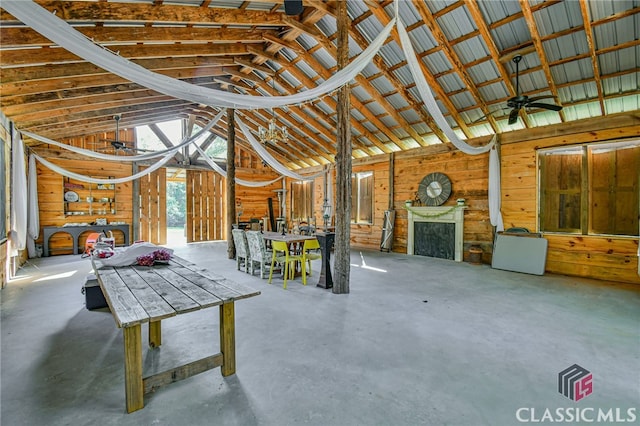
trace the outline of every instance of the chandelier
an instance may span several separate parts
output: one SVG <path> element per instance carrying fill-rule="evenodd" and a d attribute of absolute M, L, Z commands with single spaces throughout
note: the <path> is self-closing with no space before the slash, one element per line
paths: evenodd
<path fill-rule="evenodd" d="M 268 129 L 261 126 L 259 128 L 259 138 L 261 143 L 264 144 L 270 142 L 274 144 L 278 142 L 287 142 L 289 135 L 287 128 L 283 125 L 281 129 L 277 126 L 275 116 L 269 120 L 268 125 Z"/>

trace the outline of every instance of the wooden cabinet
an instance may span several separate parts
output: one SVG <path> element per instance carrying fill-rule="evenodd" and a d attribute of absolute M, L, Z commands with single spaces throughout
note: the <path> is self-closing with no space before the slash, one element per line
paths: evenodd
<path fill-rule="evenodd" d="M 116 214 L 116 193 L 115 184 L 96 184 L 79 181 L 65 177 L 63 194 L 64 202 L 64 212 L 65 216 L 88 216 L 95 215 L 100 216 Z M 96 178 L 107 178 L 104 175 Z"/>

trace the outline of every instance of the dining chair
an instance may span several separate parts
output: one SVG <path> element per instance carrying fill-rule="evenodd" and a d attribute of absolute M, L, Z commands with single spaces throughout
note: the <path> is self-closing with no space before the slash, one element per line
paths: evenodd
<path fill-rule="evenodd" d="M 308 262 L 308 272 L 310 276 L 312 274 L 311 265 L 311 260 L 322 259 L 322 254 L 315 251 L 320 249 L 320 245 L 318 239 L 309 239 L 304 241 L 302 253 L 303 261 L 302 259 L 303 264 Z"/>
<path fill-rule="evenodd" d="M 238 229 L 232 229 L 232 235 L 235 247 L 236 253 L 237 269 L 240 270 L 241 265 L 244 261 L 244 272 L 248 273 L 250 260 L 248 244 L 246 235 L 244 230 Z"/>
<path fill-rule="evenodd" d="M 250 268 L 250 274 L 253 275 L 256 264 L 259 264 L 260 270 L 260 278 L 265 278 L 266 269 L 270 264 L 272 253 L 267 250 L 264 238 L 260 231 L 246 231 L 247 241 L 248 241 L 250 261 L 249 260 Z"/>
<path fill-rule="evenodd" d="M 288 276 L 291 275 L 292 279 L 295 272 L 295 263 L 300 262 L 302 266 L 302 277 L 303 285 L 306 285 L 306 275 L 305 264 L 302 260 L 302 255 L 291 255 L 289 252 L 289 248 L 287 243 L 282 241 L 272 241 L 273 254 L 271 263 L 268 283 L 271 284 L 273 272 L 276 263 L 282 264 L 283 279 L 283 288 L 286 289 Z"/>

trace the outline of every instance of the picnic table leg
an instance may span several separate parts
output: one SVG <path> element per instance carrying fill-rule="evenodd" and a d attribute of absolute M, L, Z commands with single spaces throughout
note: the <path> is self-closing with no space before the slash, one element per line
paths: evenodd
<path fill-rule="evenodd" d="M 235 357 L 235 324 L 234 302 L 231 302 L 220 305 L 220 342 L 221 352 L 223 356 L 223 363 L 221 367 L 221 374 L 226 377 L 235 373 L 236 366 Z"/>
<path fill-rule="evenodd" d="M 149 345 L 152 349 L 160 346 L 162 342 L 161 341 L 161 321 L 160 320 L 156 321 L 149 321 Z"/>
<path fill-rule="evenodd" d="M 144 408 L 144 397 L 142 359 L 141 332 L 141 325 L 137 324 L 133 326 L 123 328 L 125 360 L 125 383 L 126 407 L 128 413 Z"/>

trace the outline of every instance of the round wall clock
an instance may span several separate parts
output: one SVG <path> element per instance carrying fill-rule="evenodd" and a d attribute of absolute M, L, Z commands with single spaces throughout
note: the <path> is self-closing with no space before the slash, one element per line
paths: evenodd
<path fill-rule="evenodd" d="M 70 202 L 75 202 L 79 201 L 79 196 L 76 192 L 72 191 L 68 191 L 64 193 L 64 197 L 65 201 Z"/>
<path fill-rule="evenodd" d="M 418 189 L 418 196 L 424 205 L 429 206 L 440 206 L 451 196 L 452 186 L 450 179 L 445 174 L 436 172 L 424 177 L 420 183 Z"/>

